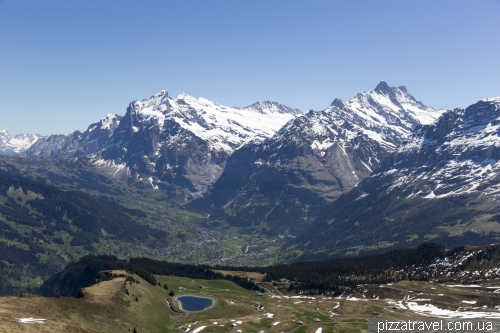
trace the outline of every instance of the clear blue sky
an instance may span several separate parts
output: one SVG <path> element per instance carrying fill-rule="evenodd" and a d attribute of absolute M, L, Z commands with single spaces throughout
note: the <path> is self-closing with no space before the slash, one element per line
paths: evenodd
<path fill-rule="evenodd" d="M 173 97 L 182 92 L 230 106 L 245 106 L 259 100 L 273 100 L 305 111 L 325 109 L 336 97 L 346 100 L 359 92 L 372 90 L 381 79 L 393 86 L 405 85 L 418 100 L 435 108 L 466 106 L 482 98 L 500 96 L 500 0 L 463 1 L 457 0 L 428 1 L 382 0 L 349 1 L 239 0 L 142 1 L 116 0 L 0 0 L 0 129 L 7 129 L 13 134 L 23 132 L 49 134 L 83 130 L 107 113 L 124 114 L 129 101 L 146 98 L 165 88 Z"/>

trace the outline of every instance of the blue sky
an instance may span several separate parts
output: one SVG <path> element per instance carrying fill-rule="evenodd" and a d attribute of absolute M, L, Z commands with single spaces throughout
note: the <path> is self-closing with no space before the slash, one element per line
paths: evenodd
<path fill-rule="evenodd" d="M 67 134 L 75 130 L 83 130 L 107 113 L 124 114 L 130 101 L 147 98 L 164 88 L 174 97 L 182 92 L 230 106 L 246 106 L 258 100 L 273 100 L 305 111 L 325 109 L 336 97 L 346 100 L 359 92 L 372 90 L 381 79 L 393 86 L 404 85 L 420 102 L 435 107 L 463 107 L 485 97 L 500 96 L 500 0 L 464 1 L 460 0 L 382 1 L 368 0 L 347 1 L 243 0 L 185 1 L 71 0 L 0 0 L 0 129 L 6 129 L 11 133 Z"/>

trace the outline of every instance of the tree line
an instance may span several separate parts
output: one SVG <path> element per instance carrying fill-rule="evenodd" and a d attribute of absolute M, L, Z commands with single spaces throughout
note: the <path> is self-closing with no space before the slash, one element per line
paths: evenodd
<path fill-rule="evenodd" d="M 251 290 L 260 290 L 260 288 L 253 282 L 245 278 L 237 276 L 226 276 L 213 271 L 211 267 L 204 265 L 196 265 L 166 262 L 147 258 L 132 258 L 129 260 L 120 260 L 116 257 L 111 255 L 86 255 L 76 262 L 68 264 L 63 271 L 52 276 L 43 283 L 39 291 L 42 295 L 49 296 L 69 296 L 76 297 L 80 288 L 86 287 L 92 284 L 98 273 L 103 270 L 126 270 L 130 272 L 136 273 L 153 285 L 157 283 L 154 275 L 169 275 L 185 277 L 196 279 L 204 279 L 211 280 L 218 279 L 229 280 L 242 287 Z"/>

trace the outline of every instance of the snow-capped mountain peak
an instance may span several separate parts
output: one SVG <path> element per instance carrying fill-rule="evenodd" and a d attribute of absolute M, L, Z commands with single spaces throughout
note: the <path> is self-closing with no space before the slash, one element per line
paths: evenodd
<path fill-rule="evenodd" d="M 442 112 L 426 106 L 414 98 L 407 90 L 404 86 L 398 87 L 390 87 L 385 81 L 381 81 L 373 91 L 365 92 L 359 94 L 345 102 L 336 98 L 325 112 L 331 113 L 335 124 L 346 129 L 348 137 L 356 137 L 356 133 L 363 133 L 372 139 L 378 142 L 382 147 L 388 151 L 394 150 L 417 126 L 430 124 L 438 118 Z"/>
<path fill-rule="evenodd" d="M 385 80 L 381 80 L 375 88 L 374 91 L 380 94 L 388 94 L 392 93 L 392 90 Z M 406 91 L 406 88 L 405 89 Z"/>
<path fill-rule="evenodd" d="M 432 107 L 428 107 L 415 99 L 407 90 L 405 86 L 397 87 L 390 87 L 385 81 L 381 81 L 373 91 L 362 93 L 349 100 L 346 104 L 361 111 L 366 107 L 366 111 L 371 110 L 382 116 L 391 115 L 396 116 L 402 120 L 404 125 L 411 128 L 417 125 L 426 125 L 431 123 L 439 117 L 440 113 L 436 112 Z M 366 115 L 371 112 L 365 112 Z"/>
<path fill-rule="evenodd" d="M 165 89 L 148 99 L 132 102 L 129 109 L 138 117 L 137 122 L 144 122 L 156 121 L 161 131 L 166 121 L 173 120 L 183 128 L 191 132 L 208 143 L 214 150 L 221 150 L 231 153 L 244 144 L 252 140 L 263 140 L 273 135 L 283 125 L 289 120 L 300 114 L 300 110 L 287 107 L 277 103 L 268 101 L 255 103 L 247 107 L 227 107 L 204 98 L 197 98 L 184 93 L 180 94 L 175 98 L 170 97 Z M 138 125 L 134 124 L 134 131 L 140 130 Z"/>
<path fill-rule="evenodd" d="M 108 114 L 105 116 L 100 120 L 102 130 L 103 129 L 110 129 L 110 127 L 114 125 L 117 126 L 119 125 L 120 120 L 118 115 L 114 114 Z"/>
<path fill-rule="evenodd" d="M 240 109 L 249 110 L 247 111 L 257 112 L 265 114 L 277 114 L 275 113 L 283 114 L 287 114 L 300 115 L 303 113 L 299 109 L 287 107 L 279 103 L 271 101 L 261 101 Z"/>
<path fill-rule="evenodd" d="M 345 107 L 344 103 L 341 99 L 337 98 L 335 98 L 335 99 L 331 104 L 330 106 L 333 107 L 343 108 Z"/>
<path fill-rule="evenodd" d="M 491 98 L 486 98 L 481 101 L 486 102 L 491 102 L 495 104 L 496 105 L 500 104 L 500 97 L 493 97 Z"/>

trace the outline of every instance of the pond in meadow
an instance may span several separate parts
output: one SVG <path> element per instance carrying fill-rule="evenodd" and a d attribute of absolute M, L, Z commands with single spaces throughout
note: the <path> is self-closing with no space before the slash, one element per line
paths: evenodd
<path fill-rule="evenodd" d="M 192 312 L 202 311 L 207 309 L 214 305 L 215 301 L 214 299 L 208 297 L 204 297 L 187 295 L 185 296 L 180 296 L 176 298 L 179 303 L 179 306 L 182 310 Z"/>

